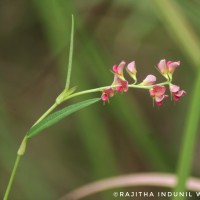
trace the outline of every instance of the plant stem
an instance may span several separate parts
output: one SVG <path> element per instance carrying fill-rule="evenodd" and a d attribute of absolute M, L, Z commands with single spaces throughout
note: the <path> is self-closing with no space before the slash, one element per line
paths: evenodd
<path fill-rule="evenodd" d="M 41 121 L 49 114 L 59 105 L 55 102 L 42 116 L 35 122 L 33 126 L 35 125 Z"/>
<path fill-rule="evenodd" d="M 68 90 L 69 88 L 71 75 L 72 65 L 73 50 L 74 36 L 74 17 L 72 14 L 72 23 L 71 32 L 70 45 L 69 58 L 68 65 L 68 69 L 66 82 L 65 89 Z"/>
<path fill-rule="evenodd" d="M 13 182 L 16 172 L 18 166 L 20 161 L 21 156 L 25 153 L 26 143 L 28 139 L 26 136 L 25 137 L 22 142 L 18 151 L 18 152 L 15 164 L 13 168 L 11 176 L 5 193 L 4 200 L 7 200 L 8 198 L 9 193 L 12 186 Z M 95 92 L 99 92 L 105 89 L 110 87 L 113 88 L 117 86 L 115 85 L 111 85 L 113 86 L 106 86 L 93 89 L 91 89 L 75 93 L 68 96 L 62 99 L 61 99 L 60 103 L 64 102 L 65 101 L 74 97 Z M 35 122 L 33 126 L 40 122 L 41 121 L 53 111 L 59 104 L 56 101 L 39 119 Z M 138 85 L 131 84 L 127 86 L 131 88 L 149 89 L 153 87 L 155 85 L 148 86 L 146 86 L 138 84 Z M 171 83 L 168 81 L 156 85 L 167 85 Z"/>
<path fill-rule="evenodd" d="M 103 91 L 103 90 L 108 88 L 112 88 L 116 87 L 116 85 L 112 85 L 110 86 L 106 86 L 93 89 L 86 90 L 79 92 L 73 94 L 66 97 L 66 99 L 65 97 L 63 101 L 65 101 L 74 97 L 79 96 L 84 94 L 88 94 L 90 93 Z M 147 86 L 141 85 L 139 85 L 129 84 L 128 87 L 131 88 L 146 89 L 150 89 L 154 86 L 156 85 Z M 161 86 L 165 85 L 168 85 L 172 82 L 167 81 L 162 83 L 156 84 L 157 85 Z"/>
<path fill-rule="evenodd" d="M 8 186 L 7 186 L 5 194 L 3 200 L 7 200 L 12 186 L 13 182 L 16 172 L 18 166 L 20 161 L 21 155 L 17 155 L 17 157 L 12 171 L 11 176 L 9 180 Z"/>
<path fill-rule="evenodd" d="M 5 196 L 4 194 L 4 199 L 2 200 L 7 200 L 12 186 L 13 182 L 16 172 L 17 169 L 20 161 L 20 159 L 25 152 L 26 144 L 26 142 L 28 138 L 26 138 L 26 135 L 22 142 L 18 151 L 16 160 L 10 177 L 9 182 L 6 189 Z M 35 125 L 41 121 L 51 112 L 59 105 L 56 103 L 54 103 L 39 119 L 35 122 L 33 126 Z"/>
<path fill-rule="evenodd" d="M 193 154 L 195 146 L 197 136 L 198 132 L 199 121 L 200 115 L 199 108 L 200 94 L 199 90 L 200 84 L 200 75 L 199 73 L 196 81 L 195 86 L 193 93 L 192 100 L 192 102 L 191 100 L 189 111 L 186 122 L 187 122 L 184 130 L 184 134 L 178 164 L 177 174 L 178 178 L 177 184 L 175 188 L 174 187 L 174 192 L 177 192 L 184 191 L 187 179 L 189 176 L 191 172 L 192 163 L 193 159 Z M 175 200 L 175 197 L 172 199 Z"/>

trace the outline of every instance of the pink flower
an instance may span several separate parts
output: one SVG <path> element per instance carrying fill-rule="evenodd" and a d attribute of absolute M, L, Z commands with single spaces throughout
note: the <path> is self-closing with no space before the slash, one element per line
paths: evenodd
<path fill-rule="evenodd" d="M 173 62 L 171 61 L 166 62 L 165 58 L 164 60 L 163 58 L 158 64 L 158 68 L 162 75 L 166 77 L 168 80 L 168 74 L 171 79 L 172 75 L 173 74 L 175 69 L 180 65 L 180 61 Z"/>
<path fill-rule="evenodd" d="M 137 70 L 136 71 L 135 61 L 130 62 L 127 66 L 126 69 L 129 75 L 136 81 L 137 80 L 136 76 Z"/>
<path fill-rule="evenodd" d="M 180 66 L 180 61 L 175 62 L 169 61 L 167 63 L 167 68 L 168 66 L 169 73 L 173 74 L 174 70 L 179 66 Z"/>
<path fill-rule="evenodd" d="M 116 88 L 115 88 L 117 92 L 127 92 L 128 90 L 128 81 L 120 79 L 117 75 L 114 76 L 114 80 L 112 84 L 112 85 L 116 85 Z"/>
<path fill-rule="evenodd" d="M 165 86 L 162 86 L 156 85 L 152 87 L 149 92 L 150 92 L 150 94 L 155 100 L 155 101 L 158 106 L 161 106 L 163 103 L 164 98 L 168 97 L 168 95 L 165 95 L 166 90 Z"/>
<path fill-rule="evenodd" d="M 114 92 L 112 88 L 108 88 L 102 91 L 102 96 L 101 97 L 102 101 L 107 102 L 109 101 L 109 97 L 113 97 L 114 96 Z"/>
<path fill-rule="evenodd" d="M 174 102 L 175 101 L 179 101 L 181 97 L 181 96 L 185 96 L 186 94 L 187 93 L 183 90 L 180 90 L 180 87 L 176 85 L 170 85 L 170 91 L 173 95 Z"/>
<path fill-rule="evenodd" d="M 149 86 L 154 84 L 156 81 L 156 77 L 153 75 L 148 75 L 143 81 L 141 84 L 145 86 Z"/>
<path fill-rule="evenodd" d="M 117 66 L 118 65 L 114 65 L 112 69 L 113 71 L 119 78 L 124 79 L 123 74 L 123 70 L 126 63 L 124 61 L 120 61 L 122 62 Z"/>

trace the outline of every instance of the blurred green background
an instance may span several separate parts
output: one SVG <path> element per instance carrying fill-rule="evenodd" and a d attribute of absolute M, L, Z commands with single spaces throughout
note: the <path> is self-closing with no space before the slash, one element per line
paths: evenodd
<path fill-rule="evenodd" d="M 88 89 L 108 85 L 112 82 L 113 76 L 110 70 L 114 64 L 118 64 L 122 60 L 129 62 L 135 59 L 137 67 L 139 81 L 143 80 L 147 74 L 155 74 L 160 82 L 164 80 L 155 68 L 160 59 L 166 58 L 168 60 L 181 61 L 181 67 L 175 71 L 174 83 L 187 91 L 187 96 L 177 103 L 167 99 L 162 107 L 158 108 L 152 106 L 152 100 L 146 90 L 131 90 L 123 95 L 119 94 L 112 98 L 109 104 L 98 103 L 79 112 L 55 125 L 30 141 L 27 151 L 20 164 L 11 193 L 10 199 L 28 200 L 37 199 L 45 200 L 57 199 L 66 193 L 80 186 L 95 180 L 123 174 L 154 171 L 165 172 L 176 172 L 181 143 L 191 101 L 191 97 L 197 72 L 198 58 L 199 54 L 198 49 L 193 48 L 192 40 L 197 45 L 198 36 L 200 32 L 200 0 L 180 0 L 174 1 L 172 6 L 175 12 L 181 14 L 180 19 L 189 35 L 191 41 L 186 37 L 178 20 L 179 16 L 173 16 L 172 10 L 167 10 L 165 3 L 157 0 L 123 0 L 96 0 L 90 1 L 70 0 L 37 0 L 27 1 L 23 0 L 7 1 L 1 0 L 0 5 L 0 146 L 0 196 L 2 196 L 12 169 L 18 147 L 25 133 L 44 111 L 48 109 L 64 86 L 67 68 L 71 22 L 71 16 L 73 12 L 75 19 L 75 42 L 71 85 L 77 86 L 79 90 Z M 194 159 L 192 170 L 192 175 L 199 176 L 200 163 L 198 159 L 200 151 L 199 145 L 195 145 L 194 155 L 188 155 Z M 95 195 L 86 199 L 113 199 L 109 193 Z M 102 95 L 97 93 L 83 96 L 65 104 L 71 103 Z M 165 9 L 169 16 L 164 15 Z M 170 22 L 167 17 L 174 19 Z M 198 136 L 195 141 L 199 143 Z"/>

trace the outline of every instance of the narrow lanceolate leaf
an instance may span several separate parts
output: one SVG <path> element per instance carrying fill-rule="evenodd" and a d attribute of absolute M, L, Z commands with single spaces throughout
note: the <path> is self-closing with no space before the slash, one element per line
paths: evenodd
<path fill-rule="evenodd" d="M 27 133 L 27 138 L 30 138 L 38 134 L 43 130 L 49 127 L 58 122 L 62 119 L 77 111 L 90 105 L 95 103 L 96 102 L 100 100 L 99 98 L 93 98 L 95 99 L 91 99 L 84 101 L 71 105 L 58 111 L 53 113 L 48 116 L 43 120 L 31 128 Z"/>
<path fill-rule="evenodd" d="M 67 76 L 66 83 L 65 87 L 67 91 L 69 88 L 71 76 L 72 64 L 73 51 L 74 35 L 74 18 L 72 14 L 72 23 L 71 32 L 70 43 L 69 58 L 68 63 L 68 67 Z"/>

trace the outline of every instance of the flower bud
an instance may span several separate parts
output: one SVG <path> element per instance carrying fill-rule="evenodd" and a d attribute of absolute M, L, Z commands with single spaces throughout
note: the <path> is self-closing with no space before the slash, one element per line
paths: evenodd
<path fill-rule="evenodd" d="M 156 81 L 156 77 L 155 76 L 150 74 L 151 75 L 149 75 L 145 78 L 141 84 L 141 85 L 148 86 L 153 85 Z"/>
<path fill-rule="evenodd" d="M 113 97 L 114 96 L 114 92 L 112 88 L 108 88 L 102 91 L 102 96 L 101 97 L 102 101 L 107 102 L 109 101 L 109 97 Z"/>
<path fill-rule="evenodd" d="M 179 101 L 181 97 L 186 95 L 186 92 L 184 90 L 180 90 L 180 87 L 176 85 L 171 84 L 170 87 L 170 92 L 172 93 L 174 101 Z"/>
<path fill-rule="evenodd" d="M 124 61 L 120 61 L 122 62 L 117 66 L 118 65 L 114 65 L 112 69 L 115 74 L 121 79 L 124 79 L 123 72 L 124 67 L 126 63 Z"/>
<path fill-rule="evenodd" d="M 161 106 L 163 104 L 163 100 L 169 96 L 167 95 L 165 95 L 166 90 L 165 86 L 162 86 L 156 85 L 152 87 L 149 92 L 150 92 L 150 94 L 153 98 L 158 106 Z"/>
<path fill-rule="evenodd" d="M 127 80 L 123 80 L 121 79 L 116 75 L 114 76 L 114 80 L 112 84 L 113 85 L 117 86 L 115 88 L 117 92 L 127 92 L 128 90 L 128 81 Z"/>
<path fill-rule="evenodd" d="M 135 64 L 135 61 L 133 61 L 128 64 L 126 69 L 128 73 L 131 77 L 132 79 L 133 77 L 134 81 L 138 81 L 137 80 L 136 74 L 137 72 Z"/>
<path fill-rule="evenodd" d="M 175 69 L 180 65 L 180 61 L 175 62 L 169 61 L 167 63 L 165 59 L 163 59 L 157 64 L 159 65 L 157 65 L 160 72 L 167 80 L 172 79 L 172 75 L 173 75 Z"/>

